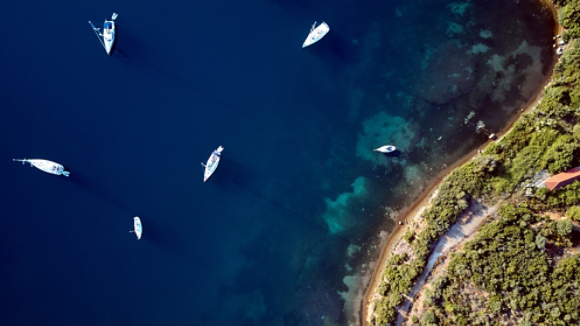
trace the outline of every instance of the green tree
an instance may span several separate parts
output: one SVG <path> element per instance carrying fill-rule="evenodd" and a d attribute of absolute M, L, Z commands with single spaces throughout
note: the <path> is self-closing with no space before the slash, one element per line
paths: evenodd
<path fill-rule="evenodd" d="M 535 242 L 538 249 L 543 250 L 545 249 L 546 241 L 547 239 L 544 237 L 538 234 L 536 237 Z"/>
<path fill-rule="evenodd" d="M 571 219 L 580 222 L 580 207 L 578 206 L 573 206 L 566 212 L 566 216 Z"/>
<path fill-rule="evenodd" d="M 573 131 L 573 136 L 576 140 L 580 140 L 580 124 L 578 124 L 574 126 Z"/>
<path fill-rule="evenodd" d="M 559 317 L 560 317 L 561 313 L 558 307 L 554 307 L 551 311 L 550 313 L 553 318 L 556 319 Z"/>
<path fill-rule="evenodd" d="M 573 229 L 573 224 L 571 220 L 569 219 L 566 219 L 558 221 L 557 226 L 557 230 L 559 235 L 565 237 L 569 236 L 571 233 Z"/>
<path fill-rule="evenodd" d="M 435 324 L 437 320 L 435 315 L 432 310 L 428 310 L 430 311 L 425 312 L 423 316 L 423 322 L 427 324 Z"/>
<path fill-rule="evenodd" d="M 572 162 L 574 159 L 574 153 L 578 146 L 573 142 L 573 138 L 568 135 L 561 135 L 556 141 L 547 151 L 544 156 L 543 165 L 552 173 L 558 173 L 566 170 L 572 167 Z"/>

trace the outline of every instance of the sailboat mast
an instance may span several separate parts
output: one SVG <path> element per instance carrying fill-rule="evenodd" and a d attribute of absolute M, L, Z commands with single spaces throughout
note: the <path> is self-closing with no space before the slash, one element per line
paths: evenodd
<path fill-rule="evenodd" d="M 89 23 L 92 27 L 99 40 L 104 48 L 106 49 L 106 47 L 104 43 L 102 38 L 102 34 L 100 33 L 99 29 L 94 26 L 90 20 Z"/>

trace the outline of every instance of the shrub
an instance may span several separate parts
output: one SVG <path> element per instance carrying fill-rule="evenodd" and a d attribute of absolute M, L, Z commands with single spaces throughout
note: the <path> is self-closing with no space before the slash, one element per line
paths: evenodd
<path fill-rule="evenodd" d="M 557 231 L 559 235 L 563 237 L 567 237 L 572 233 L 573 227 L 572 221 L 569 219 L 564 219 L 566 220 L 561 220 L 557 222 Z"/>
<path fill-rule="evenodd" d="M 557 189 L 553 191 L 544 190 L 540 189 L 539 193 L 543 194 L 545 196 L 543 200 L 552 208 L 562 208 L 566 206 L 575 205 L 580 202 L 580 182 L 574 181 L 573 183 L 566 186 L 562 188 Z"/>
<path fill-rule="evenodd" d="M 412 244 L 412 243 L 414 239 L 414 232 L 409 228 L 408 227 L 403 237 L 408 244 Z"/>
<path fill-rule="evenodd" d="M 573 206 L 566 212 L 566 216 L 571 219 L 580 222 L 580 207 L 578 206 Z"/>
<path fill-rule="evenodd" d="M 546 241 L 547 239 L 544 237 L 538 234 L 539 235 L 536 235 L 535 243 L 538 249 L 543 250 L 545 249 Z"/>
<path fill-rule="evenodd" d="M 573 135 L 574 139 L 579 140 L 580 140 L 580 124 L 576 124 L 573 129 Z"/>
<path fill-rule="evenodd" d="M 572 162 L 574 159 L 574 152 L 579 146 L 573 142 L 573 138 L 568 135 L 561 135 L 556 141 L 548 150 L 544 156 L 543 162 L 543 166 L 547 168 L 551 173 L 558 173 L 570 169 L 572 166 Z"/>
<path fill-rule="evenodd" d="M 569 1 L 564 7 L 560 8 L 558 18 L 559 22 L 565 27 L 569 29 L 575 27 L 577 28 L 580 23 L 580 4 L 576 1 Z M 574 34 L 575 37 L 580 36 L 575 34 Z"/>
<path fill-rule="evenodd" d="M 424 303 L 428 306 L 433 306 L 435 303 L 436 302 L 435 293 L 432 289 L 428 288 L 424 290 Z"/>
<path fill-rule="evenodd" d="M 389 290 L 389 284 L 382 280 L 378 288 L 378 293 L 383 296 L 386 295 Z"/>
<path fill-rule="evenodd" d="M 425 312 L 422 319 L 423 319 L 423 322 L 429 324 L 435 324 L 437 321 L 436 317 L 432 310 L 428 310 L 430 311 Z"/>

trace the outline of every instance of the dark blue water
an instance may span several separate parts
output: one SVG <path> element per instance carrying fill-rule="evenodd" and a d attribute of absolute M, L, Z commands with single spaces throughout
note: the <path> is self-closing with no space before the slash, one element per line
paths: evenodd
<path fill-rule="evenodd" d="M 421 2 L 293 1 L 286 0 L 239 2 L 221 1 L 59 2 L 34 1 L 2 2 L 0 69 L 0 159 L 2 204 L 0 222 L 0 325 L 346 325 L 354 300 L 353 284 L 343 277 L 365 272 L 363 263 L 375 256 L 380 231 L 390 231 L 395 215 L 437 171 L 486 139 L 462 120 L 472 110 L 494 130 L 504 128 L 518 105 L 526 102 L 544 81 L 551 63 L 551 21 L 548 13 L 527 1 L 497 4 L 473 1 L 461 16 L 446 1 Z M 119 12 L 117 54 L 108 58 L 86 21 L 99 25 L 114 12 Z M 52 176 L 12 162 L 12 158 L 45 158 L 64 164 L 71 172 L 70 178 Z M 300 47 L 314 20 L 328 22 L 332 31 L 324 40 L 307 50 Z M 205 184 L 201 164 L 218 145 L 226 147 L 217 173 Z M 398 157 L 375 156 L 371 148 L 393 143 L 402 150 Z M 140 242 L 130 232 L 134 216 L 140 216 L 145 228 Z M 463 31 L 449 30 L 449 21 L 463 26 Z M 479 43 L 489 50 L 467 52 Z M 449 83 L 448 76 L 465 79 Z"/>

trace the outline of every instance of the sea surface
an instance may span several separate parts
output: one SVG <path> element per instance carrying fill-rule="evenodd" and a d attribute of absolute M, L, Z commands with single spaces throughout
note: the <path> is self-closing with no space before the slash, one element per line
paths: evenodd
<path fill-rule="evenodd" d="M 368 263 L 376 258 L 378 245 L 394 226 L 396 216 L 439 171 L 488 139 L 484 132 L 476 133 L 476 124 L 481 120 L 489 132 L 499 132 L 543 85 L 551 69 L 553 20 L 550 12 L 533 0 L 453 2 L 449 0 L 365 1 L 346 0 L 160 1 L 28 1 L 1 1 L 0 108 L 0 325 L 141 325 L 345 325 L 358 322 L 355 311 L 360 302 L 361 276 L 369 273 Z M 99 25 L 114 12 L 119 13 L 117 52 L 108 58 L 87 20 Z M 49 175 L 16 162 L 12 158 L 42 158 L 62 163 L 71 171 L 70 178 Z M 332 30 L 322 41 L 306 49 L 300 48 L 313 22 L 326 21 Z M 220 145 L 225 148 L 217 173 L 204 184 L 202 163 Z M 131 233 L 134 215 L 141 218 L 144 229 L 140 242 Z M 388 157 L 371 150 L 387 144 L 398 146 L 398 152 Z"/>

